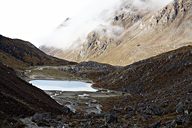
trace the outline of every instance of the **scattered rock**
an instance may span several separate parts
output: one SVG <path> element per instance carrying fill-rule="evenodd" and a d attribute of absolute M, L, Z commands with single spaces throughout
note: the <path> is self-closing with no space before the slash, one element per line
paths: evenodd
<path fill-rule="evenodd" d="M 107 115 L 106 118 L 106 124 L 115 123 L 119 122 L 118 121 L 117 115 L 115 113 L 111 113 Z"/>
<path fill-rule="evenodd" d="M 149 128 L 160 128 L 161 126 L 161 121 L 155 123 Z"/>
<path fill-rule="evenodd" d="M 148 105 L 144 111 L 144 113 L 148 114 L 149 115 L 158 115 L 159 116 L 163 114 L 163 110 L 159 107 L 155 105 L 149 105 L 149 107 Z"/>
<path fill-rule="evenodd" d="M 66 125 L 62 122 L 57 120 L 57 117 L 52 115 L 49 113 L 37 113 L 32 117 L 32 121 L 36 123 L 38 126 L 43 127 L 51 127 L 58 128 L 62 128 Z"/>
<path fill-rule="evenodd" d="M 176 118 L 176 124 L 179 125 L 184 125 L 184 126 L 189 124 L 190 120 L 190 119 L 189 115 L 178 115 Z"/>
<path fill-rule="evenodd" d="M 179 102 L 176 106 L 176 112 L 179 113 L 184 113 L 185 109 L 185 107 L 183 103 L 181 102 Z"/>
<path fill-rule="evenodd" d="M 127 112 L 127 118 L 131 118 L 135 113 L 135 109 L 133 107 L 129 106 L 126 108 L 125 108 Z"/>

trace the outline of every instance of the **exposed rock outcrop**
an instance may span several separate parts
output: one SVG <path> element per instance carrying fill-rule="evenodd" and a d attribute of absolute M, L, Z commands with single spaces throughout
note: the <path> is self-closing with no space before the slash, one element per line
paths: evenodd
<path fill-rule="evenodd" d="M 192 41 L 192 37 L 191 33 L 192 25 L 191 18 L 192 20 L 192 2 L 189 0 L 176 0 L 159 10 L 152 10 L 148 8 L 144 8 L 140 9 L 136 8 L 129 3 L 131 2 L 124 1 L 125 3 L 123 7 L 116 11 L 116 13 L 112 16 L 111 21 L 112 26 L 118 26 L 124 29 L 116 36 L 111 37 L 103 33 L 99 33 L 96 31 L 91 32 L 87 37 L 87 39 L 82 46 L 74 50 L 70 51 L 66 51 L 59 54 L 54 55 L 71 60 L 79 61 L 88 60 L 96 61 L 116 65 L 125 65 L 129 64 L 172 50 L 176 49 L 183 46 L 190 45 Z M 108 31 L 105 28 L 104 31 Z"/>

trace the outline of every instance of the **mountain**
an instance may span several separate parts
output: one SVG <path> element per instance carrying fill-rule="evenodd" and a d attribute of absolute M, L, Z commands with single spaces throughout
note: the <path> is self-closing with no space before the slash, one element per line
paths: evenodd
<path fill-rule="evenodd" d="M 136 123 L 137 127 L 155 128 L 168 127 L 172 128 L 179 127 L 184 127 L 188 128 L 192 126 L 192 86 L 192 46 L 186 46 L 173 51 L 172 51 L 141 61 L 132 64 L 121 68 L 108 74 L 96 81 L 95 87 L 112 89 L 122 91 L 125 93 L 123 94 L 129 93 L 129 96 L 124 96 L 117 98 L 110 98 L 106 100 L 103 100 L 103 108 L 107 111 L 116 113 L 118 118 L 118 122 L 124 123 L 126 127 L 133 127 Z"/>
<path fill-rule="evenodd" d="M 5 64 L 10 66 L 10 67 L 19 69 L 24 68 L 28 66 L 45 65 L 67 65 L 76 64 L 73 62 L 71 62 L 53 57 L 48 55 L 41 51 L 29 42 L 18 39 L 11 39 L 0 35 L 0 61 Z"/>
<path fill-rule="evenodd" d="M 58 115 L 65 114 L 68 110 L 68 109 L 60 105 L 48 95 L 43 91 L 33 86 L 27 82 L 21 79 L 16 71 L 20 71 L 31 66 L 50 66 L 69 65 L 73 65 L 77 63 L 75 63 L 53 57 L 46 54 L 37 48 L 29 42 L 24 41 L 19 39 L 11 39 L 0 35 L 0 96 L 1 100 L 0 105 L 0 127 L 7 128 L 13 128 L 24 127 L 20 120 L 18 119 L 32 116 L 39 113 L 50 113 L 54 115 Z M 53 119 L 53 123 L 55 123 L 54 121 Z"/>
<path fill-rule="evenodd" d="M 164 52 L 179 48 L 179 47 L 192 44 L 191 43 L 191 37 L 190 27 L 192 15 L 191 11 L 192 7 L 191 1 L 189 0 L 178 1 L 176 0 L 155 14 L 151 14 L 146 16 L 139 22 L 129 28 L 122 36 L 122 42 L 119 46 L 114 48 L 115 49 L 110 50 L 104 55 L 99 57 L 95 60 L 105 60 L 107 62 L 115 64 L 122 64 L 120 65 L 128 64 L 157 55 Z M 113 58 L 109 57 L 113 55 Z"/>
<path fill-rule="evenodd" d="M 89 33 L 86 40 L 81 47 L 71 50 L 59 50 L 53 55 L 61 58 L 65 58 L 69 60 L 80 61 L 85 61 L 89 60 L 116 65 L 125 65 L 129 64 L 172 50 L 176 49 L 180 47 L 190 45 L 192 41 L 191 29 L 192 7 L 192 2 L 189 0 L 174 0 L 174 1 L 161 9 L 156 11 L 147 8 L 141 9 L 134 7 L 133 5 L 126 1 L 120 9 L 116 11 L 114 15 L 111 19 L 111 24 L 116 27 L 118 26 L 124 29 L 123 32 L 117 34 L 113 36 L 107 34 L 110 29 L 104 27 L 100 30 L 95 30 Z M 48 50 L 47 53 L 52 54 Z M 114 33 L 117 31 L 111 31 Z"/>
<path fill-rule="evenodd" d="M 147 93 L 148 92 L 157 90 L 160 88 L 172 86 L 176 85 L 180 86 L 185 83 L 186 84 L 190 84 L 191 82 L 192 68 L 192 46 L 186 46 L 170 52 L 164 53 L 160 55 L 144 60 L 137 62 L 119 69 L 112 73 L 107 75 L 101 79 L 96 82 L 100 83 L 97 85 L 102 85 L 102 87 L 118 90 L 120 90 L 123 88 L 132 92 L 137 92 L 141 93 L 143 92 Z M 106 83 L 110 83 L 109 85 Z"/>
<path fill-rule="evenodd" d="M 54 56 L 56 56 L 63 52 L 63 51 L 64 50 L 53 47 L 48 47 L 44 45 L 42 46 L 41 46 L 38 48 L 49 55 Z M 58 55 L 58 57 L 59 57 L 59 56 Z"/>
<path fill-rule="evenodd" d="M 48 55 L 43 52 L 28 42 L 17 39 L 11 39 L 0 35 L 0 96 L 1 100 L 0 105 L 0 127 L 9 128 L 27 127 L 22 124 L 22 122 L 31 125 L 31 127 L 41 127 L 98 127 L 105 128 L 103 127 L 148 128 L 165 128 L 184 127 L 188 128 L 192 126 L 192 41 L 191 30 L 192 0 L 176 0 L 165 7 L 157 11 L 147 8 L 139 9 L 131 3 L 127 3 L 127 0 L 123 0 L 124 2 L 120 8 L 111 19 L 111 28 L 104 26 L 89 33 L 86 39 L 79 48 L 64 51 L 53 47 L 42 46 L 41 49 L 47 53 L 58 56 L 77 61 L 88 60 L 93 60 L 106 63 L 101 63 L 90 61 L 78 63 L 62 60 Z M 65 76 L 75 77 L 87 80 L 92 80 L 95 88 L 99 88 L 97 92 L 74 92 L 74 94 L 70 92 L 53 92 L 53 99 L 43 91 L 35 87 L 23 80 L 18 75 L 17 69 L 24 69 L 31 66 L 49 66 L 47 65 L 55 66 L 48 68 L 38 68 L 22 72 L 26 75 L 36 73 L 41 77 L 41 74 L 57 76 L 52 78 L 65 78 Z M 98 114 L 90 113 L 84 113 L 83 108 L 87 109 L 92 108 L 102 109 L 102 113 Z M 76 113 L 70 113 L 69 109 L 57 103 L 55 99 L 64 105 L 70 105 L 70 109 L 76 109 Z M 65 27 L 71 18 L 67 18 L 59 27 Z M 127 66 L 113 66 L 108 64 L 125 65 Z M 81 97 L 81 93 L 88 96 Z M 147 2 L 151 0 L 141 0 Z"/>
<path fill-rule="evenodd" d="M 18 122 L 14 119 L 21 118 L 31 116 L 36 113 L 46 112 L 50 112 L 54 114 L 59 114 L 64 113 L 65 109 L 65 108 L 60 105 L 41 90 L 22 80 L 18 77 L 13 69 L 9 68 L 1 63 L 0 64 L 0 96 L 1 100 L 0 105 L 0 127 L 10 126 L 12 128 L 16 126 L 17 125 L 14 124 Z"/>

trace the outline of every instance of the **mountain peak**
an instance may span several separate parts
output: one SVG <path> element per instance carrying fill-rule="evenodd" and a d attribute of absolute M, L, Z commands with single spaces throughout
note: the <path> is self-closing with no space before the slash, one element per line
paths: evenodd
<path fill-rule="evenodd" d="M 143 1 L 139 0 L 140 4 L 135 4 L 136 0 L 128 1 L 129 0 L 124 0 L 121 6 L 111 17 L 111 22 L 110 28 L 104 29 L 105 31 L 110 30 L 111 27 L 122 28 L 123 30 L 116 36 L 109 36 L 103 32 L 99 33 L 94 31 L 85 36 L 88 37 L 83 41 L 81 46 L 72 51 L 62 52 L 64 54 L 54 54 L 55 56 L 67 59 L 72 60 L 78 61 L 89 60 L 112 64 L 117 65 L 125 65 L 144 59 L 157 55 L 161 53 L 176 49 L 182 46 L 191 45 L 192 39 L 191 33 L 192 25 L 191 21 L 192 19 L 192 0 L 175 0 L 169 3 L 171 0 L 165 2 L 159 0 L 158 2 L 151 0 L 147 0 Z M 153 11 L 151 5 L 158 6 Z M 159 1 L 160 5 L 156 5 Z"/>
<path fill-rule="evenodd" d="M 174 0 L 173 2 L 169 4 L 165 7 L 159 11 L 158 10 L 157 14 L 153 17 L 156 22 L 155 26 L 157 24 L 163 24 L 172 22 L 178 17 L 183 16 L 187 13 L 192 9 L 192 1 L 190 0 Z"/>

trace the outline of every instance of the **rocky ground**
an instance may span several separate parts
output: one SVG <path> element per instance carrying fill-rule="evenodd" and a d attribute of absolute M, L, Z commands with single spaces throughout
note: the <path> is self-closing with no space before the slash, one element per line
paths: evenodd
<path fill-rule="evenodd" d="M 50 79 L 67 80 L 79 80 L 84 81 L 91 82 L 98 79 L 103 77 L 108 74 L 122 67 L 117 67 L 106 64 L 96 63 L 98 62 L 93 62 L 89 61 L 91 62 L 82 62 L 78 64 L 74 65 L 58 66 L 34 66 L 29 68 L 23 72 L 21 72 L 17 75 L 20 75 L 21 78 L 26 80 L 27 81 L 35 79 Z"/>
<path fill-rule="evenodd" d="M 71 74 L 75 73 L 79 73 L 78 77 L 86 78 L 95 82 L 94 86 L 100 88 L 107 88 L 115 92 L 103 92 L 89 93 L 81 92 L 77 93 L 67 92 L 48 92 L 56 101 L 65 106 L 71 107 L 71 111 L 75 111 L 75 113 L 70 114 L 65 120 L 66 127 L 89 128 L 122 128 L 170 128 L 181 127 L 188 128 L 192 126 L 192 101 L 191 68 L 192 61 L 191 56 L 192 46 L 186 47 L 170 52 L 145 60 L 133 64 L 125 67 L 112 67 L 109 65 L 98 65 L 97 63 L 87 62 L 71 68 L 67 69 Z M 67 68 L 61 67 L 56 69 L 61 72 L 65 72 Z M 89 65 L 95 67 L 96 71 L 89 69 Z M 93 73 L 96 75 L 89 75 Z"/>
<path fill-rule="evenodd" d="M 2 100 L 0 103 L 0 127 L 7 128 L 20 128 L 25 127 L 32 128 L 36 128 L 40 127 L 45 128 L 64 128 L 62 127 L 71 128 L 157 128 L 192 127 L 192 78 L 192 46 L 187 46 L 164 54 L 123 67 L 117 67 L 106 64 L 102 64 L 94 62 L 84 62 L 77 64 L 74 63 L 60 66 L 37 66 L 26 67 L 24 71 L 18 70 L 17 75 L 14 70 L 0 63 L 0 91 L 1 89 L 0 96 Z M 47 95 L 42 91 L 29 85 L 26 81 L 32 80 L 33 79 L 48 79 L 71 80 L 81 80 L 94 83 L 94 87 L 99 88 L 104 88 L 95 93 L 87 92 L 66 92 L 52 91 L 46 92 L 48 95 Z M 56 103 L 53 99 L 54 99 L 58 102 Z M 65 110 L 65 114 L 64 112 L 60 110 Z M 48 96 L 50 95 L 52 99 Z"/>
<path fill-rule="evenodd" d="M 7 66 L 0 63 L 0 96 L 1 100 L 0 105 L 0 127 L 3 128 L 19 128 L 24 127 L 23 123 L 18 119 L 23 118 L 31 116 L 35 114 L 36 113 L 46 112 L 50 112 L 54 114 L 67 114 L 68 112 L 68 108 L 61 105 L 60 105 L 48 95 L 41 90 L 24 81 L 17 76 L 15 71 Z"/>
<path fill-rule="evenodd" d="M 116 114 L 120 116 L 119 120 L 125 119 L 124 125 L 125 123 L 129 127 L 136 125 L 139 127 L 178 127 L 192 127 L 192 97 L 192 92 L 191 94 L 192 86 L 192 46 L 187 46 L 189 47 L 184 47 L 177 50 L 173 51 L 145 60 L 141 61 L 125 67 L 114 72 L 108 75 L 97 81 L 96 87 L 104 87 L 109 89 L 120 90 L 124 92 L 128 92 L 132 94 L 132 96 L 118 98 L 115 100 L 114 98 L 105 100 L 103 100 L 103 106 L 106 106 L 106 110 L 114 112 L 116 110 L 110 106 L 114 106 L 117 110 Z"/>
<path fill-rule="evenodd" d="M 73 113 L 80 112 L 84 113 L 85 114 L 90 114 L 92 113 L 97 114 L 101 114 L 102 110 L 102 106 L 97 100 L 98 98 L 102 98 L 115 97 L 125 95 L 129 95 L 129 93 L 123 94 L 122 93 L 122 92 L 113 91 L 102 89 L 101 89 L 96 92 L 70 92 L 52 91 L 47 91 L 47 95 L 48 94 L 60 104 L 64 106 L 67 106 Z"/>

